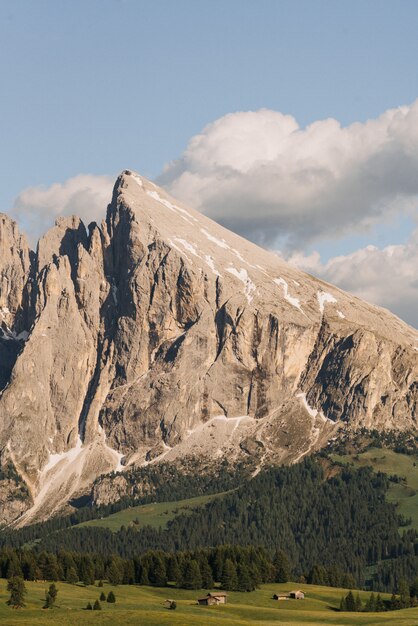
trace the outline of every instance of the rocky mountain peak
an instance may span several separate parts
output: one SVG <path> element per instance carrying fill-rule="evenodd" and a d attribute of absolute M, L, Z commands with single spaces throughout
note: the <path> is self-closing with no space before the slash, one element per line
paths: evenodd
<path fill-rule="evenodd" d="M 141 464 L 171 461 L 191 455 L 213 458 L 252 456 L 258 465 L 296 461 L 327 443 L 342 428 L 415 429 L 418 403 L 418 332 L 385 310 L 368 304 L 286 264 L 281 258 L 252 244 L 169 196 L 163 189 L 128 169 L 119 176 L 103 224 L 86 227 L 77 217 L 61 218 L 41 239 L 33 255 L 14 223 L 5 216 L 0 217 L 0 384 L 0 464 L 13 467 L 29 489 L 30 497 L 15 504 L 13 481 L 4 480 L 0 489 L 4 520 L 23 524 L 52 514 L 73 498 L 88 491 L 97 475 Z"/>

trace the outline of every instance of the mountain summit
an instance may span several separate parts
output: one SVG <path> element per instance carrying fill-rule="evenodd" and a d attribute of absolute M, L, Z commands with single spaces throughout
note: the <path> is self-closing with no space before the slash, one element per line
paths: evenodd
<path fill-rule="evenodd" d="M 418 332 L 385 310 L 366 303 L 286 264 L 277 256 L 250 243 L 168 196 L 166 192 L 132 171 L 124 171 L 117 180 L 105 222 L 85 226 L 77 217 L 61 218 L 41 239 L 33 253 L 13 221 L 0 213 L 0 522 L 23 524 L 50 516 L 72 499 L 89 491 L 97 476 L 141 464 L 170 461 L 189 455 L 231 459 L 252 455 L 260 466 L 275 462 L 290 463 L 327 444 L 340 428 L 415 429 L 418 409 Z"/>

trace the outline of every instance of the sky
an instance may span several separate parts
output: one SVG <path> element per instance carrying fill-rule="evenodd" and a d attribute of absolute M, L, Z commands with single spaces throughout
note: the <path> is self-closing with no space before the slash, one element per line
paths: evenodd
<path fill-rule="evenodd" d="M 2 90 L 0 101 L 0 210 L 15 218 L 33 241 L 62 213 L 77 213 L 88 221 L 102 216 L 116 175 L 126 167 L 158 182 L 179 198 L 246 237 L 277 252 L 296 265 L 392 311 L 418 328 L 418 66 L 418 3 L 414 0 L 89 0 L 0 0 L 0 71 Z"/>

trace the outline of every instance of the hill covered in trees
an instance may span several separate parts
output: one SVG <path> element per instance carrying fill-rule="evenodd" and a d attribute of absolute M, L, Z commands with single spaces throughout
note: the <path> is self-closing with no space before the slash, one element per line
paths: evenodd
<path fill-rule="evenodd" d="M 330 464 L 329 460 L 323 459 L 307 459 L 297 465 L 263 471 L 231 492 L 185 515 L 181 514 L 167 524 L 166 529 L 123 527 L 117 533 L 103 528 L 75 527 L 54 531 L 39 527 L 36 533 L 37 540 L 36 549 L 56 553 L 64 548 L 76 552 L 87 552 L 104 556 L 117 555 L 124 558 L 141 555 L 150 550 L 172 553 L 221 545 L 262 546 L 272 561 L 278 549 L 286 554 L 292 578 L 304 577 L 318 584 L 341 584 L 341 573 L 350 574 L 357 585 L 362 586 L 369 578 L 369 586 L 392 591 L 401 577 L 411 581 L 418 575 L 418 540 L 416 532 L 412 530 L 399 534 L 399 518 L 394 505 L 384 499 L 390 482 L 384 474 L 374 472 L 369 468 L 358 469 Z M 2 534 L 3 545 L 18 545 L 27 541 L 30 528 L 18 533 Z M 370 566 L 375 570 L 372 578 L 369 574 Z"/>

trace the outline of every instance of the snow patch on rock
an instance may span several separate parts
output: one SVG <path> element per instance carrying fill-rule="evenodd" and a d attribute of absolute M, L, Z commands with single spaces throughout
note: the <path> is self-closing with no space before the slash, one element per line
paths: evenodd
<path fill-rule="evenodd" d="M 318 291 L 317 294 L 317 298 L 321 314 L 325 313 L 324 312 L 324 309 L 325 303 L 337 303 L 337 299 L 331 294 L 327 292 L 322 291 Z"/>
<path fill-rule="evenodd" d="M 225 249 L 230 249 L 230 247 L 224 239 L 220 239 L 210 233 L 206 230 L 202 228 L 201 227 L 201 232 L 205 235 L 208 240 L 214 243 L 219 247 Z"/>
<path fill-rule="evenodd" d="M 285 300 L 291 304 L 293 306 L 302 312 L 299 299 L 296 298 L 291 296 L 288 292 L 288 283 L 282 278 L 275 278 L 277 279 L 273 279 L 273 282 L 279 286 L 283 287 L 284 296 Z"/>
<path fill-rule="evenodd" d="M 244 292 L 247 299 L 250 304 L 254 296 L 252 295 L 256 289 L 255 285 L 249 277 L 246 269 L 242 267 L 239 271 L 234 267 L 228 267 L 227 271 L 232 274 L 242 282 L 245 288 Z"/>

